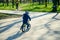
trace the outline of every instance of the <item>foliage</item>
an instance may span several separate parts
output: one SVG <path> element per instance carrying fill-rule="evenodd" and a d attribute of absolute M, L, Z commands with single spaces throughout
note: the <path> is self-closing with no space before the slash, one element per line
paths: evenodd
<path fill-rule="evenodd" d="M 38 12 L 50 12 L 52 9 L 53 4 L 51 3 L 47 4 L 47 7 L 44 6 L 46 5 L 42 4 L 38 5 L 37 1 L 36 3 L 32 4 L 34 3 L 19 3 L 19 7 L 18 10 L 20 10 L 25 11 L 25 10 Z M 10 2 L 8 7 L 5 3 L 3 7 L 2 3 L 0 3 L 0 10 L 16 10 L 16 9 L 15 5 L 16 6 L 15 4 L 13 9 L 12 6 L 12 2 L 11 4 Z M 57 10 L 60 11 L 60 5 Z"/>

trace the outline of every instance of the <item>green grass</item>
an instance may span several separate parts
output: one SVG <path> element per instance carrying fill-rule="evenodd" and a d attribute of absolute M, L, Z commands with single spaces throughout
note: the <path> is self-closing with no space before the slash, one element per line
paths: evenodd
<path fill-rule="evenodd" d="M 13 9 L 12 7 L 12 4 L 10 2 L 8 7 L 5 3 L 3 7 L 2 3 L 1 2 L 0 6 L 0 10 L 15 10 L 15 5 Z"/>
<path fill-rule="evenodd" d="M 35 4 L 31 3 L 24 3 L 26 4 L 23 3 L 21 4 L 19 4 L 19 10 L 26 11 L 26 10 L 30 11 L 39 12 L 50 12 L 52 9 L 52 5 L 54 4 L 51 3 L 47 5 L 49 6 L 45 7 L 45 5 L 40 4 L 42 5 L 38 5 L 38 3 L 33 3 Z M 3 4 L 0 4 L 0 11 L 1 10 L 16 10 L 15 4 L 13 9 L 12 7 L 12 4 L 10 2 L 9 6 L 6 6 L 6 3 L 5 6 L 1 6 Z M 60 11 L 60 5 L 57 10 Z"/>
<path fill-rule="evenodd" d="M 6 13 L 0 13 L 0 19 L 11 18 L 16 18 L 21 16 L 23 15 L 13 14 L 6 14 L 8 13 L 4 14 Z"/>
<path fill-rule="evenodd" d="M 36 4 L 32 5 L 34 4 L 25 4 L 23 5 L 22 3 L 20 7 L 23 8 L 21 9 L 25 11 L 25 10 L 38 12 L 48 12 L 52 10 L 52 5 L 48 5 L 48 7 L 45 7 L 45 5 L 40 5 Z"/>
<path fill-rule="evenodd" d="M 58 10 L 59 13 L 60 11 L 60 5 L 57 10 Z"/>

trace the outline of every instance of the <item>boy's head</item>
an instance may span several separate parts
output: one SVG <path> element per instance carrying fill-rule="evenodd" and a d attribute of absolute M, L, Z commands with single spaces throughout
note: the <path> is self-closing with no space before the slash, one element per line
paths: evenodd
<path fill-rule="evenodd" d="M 25 14 L 29 14 L 29 12 L 27 11 L 25 11 Z"/>

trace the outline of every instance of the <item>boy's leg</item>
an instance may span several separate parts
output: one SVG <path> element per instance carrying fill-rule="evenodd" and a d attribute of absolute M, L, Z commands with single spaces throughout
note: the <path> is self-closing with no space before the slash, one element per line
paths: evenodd
<path fill-rule="evenodd" d="M 23 25 L 24 25 L 23 23 L 20 29 L 23 29 Z"/>
<path fill-rule="evenodd" d="M 31 26 L 29 25 L 31 24 L 27 23 L 26 22 L 27 28 Z"/>
<path fill-rule="evenodd" d="M 23 33 L 24 31 L 24 24 L 26 23 L 23 23 L 21 27 L 22 31 Z"/>

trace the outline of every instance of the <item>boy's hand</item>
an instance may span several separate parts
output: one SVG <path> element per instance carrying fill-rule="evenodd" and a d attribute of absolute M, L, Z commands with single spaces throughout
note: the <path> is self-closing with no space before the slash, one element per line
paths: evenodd
<path fill-rule="evenodd" d="M 31 19 L 30 20 L 31 22 Z"/>

